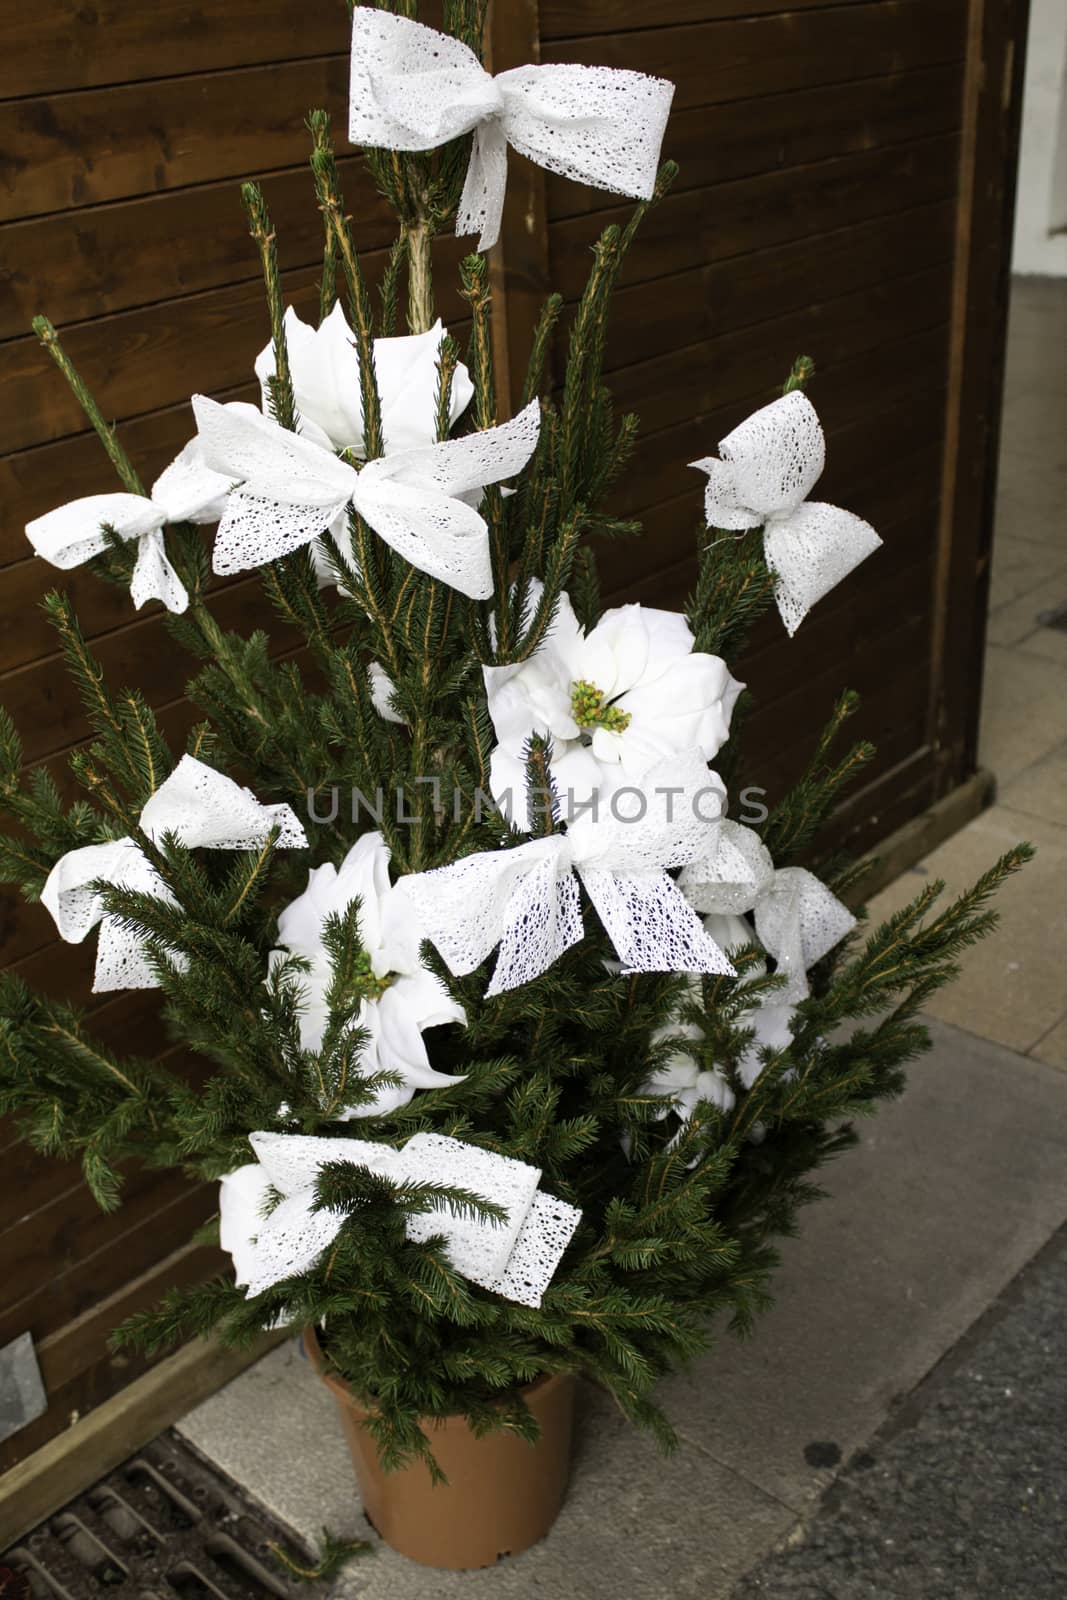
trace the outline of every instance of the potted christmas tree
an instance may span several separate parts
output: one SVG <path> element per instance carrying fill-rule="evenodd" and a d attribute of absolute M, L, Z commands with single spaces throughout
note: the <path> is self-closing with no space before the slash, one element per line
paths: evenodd
<path fill-rule="evenodd" d="M 881 929 L 861 933 L 852 910 L 862 872 L 819 854 L 819 829 L 872 751 L 834 744 L 855 700 L 841 697 L 801 779 L 754 830 L 730 814 L 739 685 L 728 668 L 756 617 L 774 604 L 792 634 L 810 607 L 880 543 L 866 522 L 812 498 L 825 450 L 802 358 L 781 392 L 694 465 L 708 480 L 696 582 L 684 612 L 601 605 L 593 541 L 641 532 L 609 510 L 638 422 L 615 414 L 601 373 L 609 302 L 629 242 L 674 175 L 657 164 L 672 88 L 638 74 L 583 67 L 527 67 L 492 78 L 479 63 L 485 0 L 445 0 L 445 34 L 376 8 L 354 12 L 351 133 L 398 216 L 398 237 L 376 294 L 364 279 L 323 113 L 311 114 L 313 185 L 326 230 L 318 323 L 310 326 L 283 304 L 270 221 L 256 186 L 243 192 L 265 276 L 270 338 L 257 362 L 261 407 L 193 397 L 196 436 L 148 491 L 43 318 L 36 328 L 95 425 L 122 487 L 54 510 L 26 529 L 37 553 L 63 569 L 91 560 L 102 578 L 165 606 L 174 641 L 202 663 L 187 691 L 203 715 L 184 752 L 170 750 L 138 689 L 107 686 L 62 593 L 46 601 L 96 737 L 71 763 L 85 797 L 67 808 L 45 771 L 24 776 L 15 728 L 3 720 L 4 875 L 48 907 L 64 940 L 98 939 L 94 989 L 158 988 L 168 1029 L 203 1062 L 195 1084 L 163 1062 L 121 1058 L 95 1042 L 83 1012 L 2 980 L 0 1098 L 37 1148 L 78 1159 L 101 1206 L 120 1203 L 117 1163 L 132 1158 L 220 1181 L 220 1236 L 234 1274 L 167 1299 L 121 1332 L 152 1350 L 199 1332 L 247 1342 L 265 1327 L 292 1326 L 340 1403 L 371 1519 L 396 1548 L 436 1565 L 477 1566 L 522 1549 L 549 1528 L 565 1484 L 574 1375 L 603 1383 L 632 1421 L 672 1438 L 652 1395 L 657 1377 L 703 1348 L 714 1320 L 745 1330 L 765 1301 L 776 1235 L 789 1230 L 816 1168 L 853 1140 L 848 1121 L 902 1090 L 904 1064 L 927 1044 L 917 1012 L 993 918 L 984 903 L 1028 851 L 1011 851 L 963 898 L 938 911 L 936 883 Z M 565 382 L 551 393 L 545 366 L 563 303 L 547 298 L 514 415 L 494 383 L 486 255 L 499 225 L 509 144 L 546 167 L 638 200 L 628 225 L 603 231 L 568 332 Z M 275 660 L 267 636 L 224 631 L 213 612 L 214 576 L 255 569 L 281 622 L 306 642 L 300 659 Z M 452 226 L 481 238 L 459 269 L 471 330 L 462 350 L 436 317 L 430 244 Z"/>

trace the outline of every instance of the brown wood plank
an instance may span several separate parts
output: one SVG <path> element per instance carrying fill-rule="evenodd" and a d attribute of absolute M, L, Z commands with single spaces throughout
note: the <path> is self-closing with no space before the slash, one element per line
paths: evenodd
<path fill-rule="evenodd" d="M 668 429 L 697 413 L 708 413 L 739 395 L 783 382 L 793 360 L 789 352 L 816 354 L 819 372 L 899 340 L 908 340 L 908 352 L 900 351 L 901 364 L 918 359 L 926 369 L 945 362 L 951 283 L 949 271 L 937 267 L 875 289 L 844 296 L 752 327 L 739 329 L 612 373 L 610 385 L 620 411 L 634 410 L 649 420 L 645 431 Z M 906 382 L 906 374 L 886 363 L 886 381 Z"/>
<path fill-rule="evenodd" d="M 731 261 L 714 261 L 673 276 L 665 286 L 653 278 L 621 290 L 614 310 L 607 362 L 609 368 L 657 354 L 677 343 L 709 338 L 726 328 L 739 328 L 808 303 L 814 282 L 826 298 L 881 282 L 888 263 L 906 263 L 916 271 L 951 252 L 955 215 L 948 199 L 811 238 L 794 241 L 749 255 L 742 271 Z M 0 458 L 0 502 L 5 508 L 6 531 L 0 531 L 0 563 L 25 557 L 24 523 L 61 502 L 112 487 L 114 476 L 94 434 L 85 433 Z M 192 431 L 187 406 L 183 403 L 120 423 L 119 434 L 145 480 L 150 481 L 174 455 Z M 255 399 L 253 385 L 219 392 L 219 399 Z M 82 589 L 103 587 L 91 574 L 69 574 Z M 52 372 L 47 382 L 61 382 Z"/>
<path fill-rule="evenodd" d="M 37 762 L 54 750 L 85 738 L 89 730 L 84 713 L 60 658 L 49 658 L 9 673 L 3 680 L 3 700 L 22 735 L 26 761 Z M 179 697 L 187 677 L 192 675 L 192 668 L 168 641 L 163 609 L 154 605 L 150 614 L 96 640 L 93 650 L 104 671 L 106 682 L 114 687 L 135 683 L 152 707 L 162 706 Z M 221 590 L 213 613 L 224 628 L 241 627 L 251 596 L 258 594 L 257 580 L 250 578 L 249 583 Z M 271 623 L 272 641 L 280 651 L 296 642 L 296 635 L 278 622 Z"/>
<path fill-rule="evenodd" d="M 966 72 L 966 123 L 960 179 L 959 236 L 950 381 L 949 422 L 943 490 L 943 519 L 939 534 L 937 615 L 932 645 L 934 662 L 928 709 L 929 740 L 939 750 L 939 792 L 948 792 L 976 768 L 994 516 L 1011 266 L 1011 243 L 1023 90 L 1023 48 L 1028 12 L 1027 0 L 974 0 Z"/>
<path fill-rule="evenodd" d="M 35 6 L 14 8 L 6 19 L 5 51 L 0 59 L 0 99 L 192 74 L 257 63 L 273 63 L 284 85 L 284 70 L 291 61 L 347 49 L 348 31 L 341 6 L 309 6 L 301 0 L 276 0 L 268 7 L 255 0 L 227 0 L 226 5 L 190 6 L 186 0 L 153 0 L 150 13 L 123 0 L 96 0 L 90 5 L 74 5 L 71 0 L 42 0 Z"/>
<path fill-rule="evenodd" d="M 0 566 L 26 560 L 28 548 L 24 532 L 26 522 L 69 500 L 93 493 L 111 492 L 119 483 L 95 433 L 85 429 L 79 434 L 0 457 L 0 501 L 4 514 L 0 524 Z M 119 422 L 116 432 L 144 482 L 150 484 L 191 436 L 195 426 L 186 396 L 176 404 Z M 231 388 L 216 388 L 211 392 L 221 401 L 240 400 L 259 402 L 259 385 L 253 380 Z M 86 579 L 99 586 L 92 574 L 70 573 L 62 581 Z M 64 386 L 62 378 L 52 368 L 46 381 Z"/>
<path fill-rule="evenodd" d="M 18 1539 L 120 1463 L 282 1340 L 284 1334 L 264 1335 L 250 1347 L 234 1351 L 209 1341 L 196 1340 L 165 1359 L 87 1415 L 56 1417 L 56 1431 L 66 1429 L 0 1477 L 0 1516 L 7 1540 Z"/>
<path fill-rule="evenodd" d="M 212 1214 L 216 1201 L 215 1186 L 192 1186 L 180 1174 L 134 1173 L 121 1211 L 112 1217 L 100 1211 L 85 1189 L 62 1197 L 0 1240 L 8 1298 L 0 1313 L 0 1336 L 5 1343 L 27 1329 L 38 1339 L 52 1332 L 156 1262 L 161 1254 L 188 1242 L 191 1232 Z M 43 1261 L 50 1265 L 47 1275 L 40 1272 Z"/>
<path fill-rule="evenodd" d="M 660 26 L 561 42 L 546 40 L 541 53 L 544 61 L 572 61 L 636 70 L 670 79 L 676 86 L 674 110 L 884 75 L 963 58 L 967 0 L 874 0 L 869 4 L 845 4 L 799 12 L 789 11 L 674 27 Z"/>
<path fill-rule="evenodd" d="M 632 30 L 648 31 L 652 26 L 665 27 L 737 16 L 739 9 L 738 0 L 661 0 L 652 16 L 643 0 L 583 0 L 579 6 L 572 0 L 541 0 L 541 33 L 544 40 L 586 38 L 592 35 Z M 787 10 L 794 12 L 826 6 L 827 0 L 776 0 L 744 0 L 743 11 L 750 15 Z M 857 2 L 855 0 L 834 0 L 836 4 Z"/>
<path fill-rule="evenodd" d="M 229 181 L 34 219 L 0 227 L 0 339 L 26 334 L 34 315 L 44 311 L 57 326 L 259 278 L 258 254 L 248 234 L 238 183 Z M 286 272 L 321 261 L 323 230 L 309 170 L 304 166 L 266 177 L 257 169 L 277 236 L 279 263 Z M 360 218 L 364 248 L 380 250 L 392 242 L 396 228 L 359 161 L 342 162 L 347 199 Z"/>
<path fill-rule="evenodd" d="M 673 193 L 808 164 L 895 143 L 958 129 L 961 115 L 959 65 L 947 64 L 882 77 L 673 112 L 668 126 L 662 153 L 680 165 Z M 548 215 L 552 221 L 604 207 L 604 192 L 549 173 L 547 180 Z"/>
<path fill-rule="evenodd" d="M 198 391 L 211 393 L 249 381 L 255 357 L 269 337 L 262 283 L 258 278 L 224 288 L 59 329 L 65 347 L 108 417 L 122 417 L 170 406 Z M 33 336 L 0 345 L 0 382 L 8 409 L 3 448 L 14 451 L 84 430 L 84 418 L 77 402 Z M 318 265 L 284 275 L 284 296 L 305 319 L 313 320 L 318 306 Z M 441 254 L 449 264 L 440 274 L 442 313 L 451 323 L 461 324 L 464 307 L 458 296 L 455 265 L 466 249 L 459 240 L 446 240 Z M 371 252 L 363 262 L 369 278 L 375 279 L 385 264 L 386 252 Z"/>
<path fill-rule="evenodd" d="M 306 160 L 310 140 L 304 121 L 309 108 L 329 109 L 338 135 L 343 130 L 347 95 L 347 54 L 277 65 L 241 67 L 233 71 L 155 81 L 114 84 L 106 88 L 2 102 L 0 108 L 0 220 L 64 210 L 283 168 Z"/>
<path fill-rule="evenodd" d="M 794 240 L 826 234 L 903 210 L 945 199 L 953 194 L 958 162 L 958 138 L 954 135 L 942 135 L 787 171 L 772 173 L 667 198 L 646 217 L 624 265 L 622 281 L 627 284 L 663 277 L 713 261 L 740 256 Z M 571 300 L 580 295 L 588 272 L 589 248 L 595 230 L 627 219 L 629 208 L 614 206 L 591 217 L 572 218 L 549 226 L 551 276 L 556 286 Z"/>
<path fill-rule="evenodd" d="M 651 279 L 620 289 L 609 329 L 605 366 L 613 387 L 618 387 L 617 369 L 656 358 L 729 332 L 759 338 L 758 327 L 812 307 L 814 285 L 818 285 L 818 303 L 867 292 L 884 297 L 893 293 L 893 286 L 940 262 L 948 273 L 953 248 L 954 208 L 948 199 L 826 234 L 794 241 L 746 256 L 743 268 L 731 259 L 713 262 L 661 279 Z M 555 380 L 561 382 L 566 340 L 559 340 Z M 573 317 L 569 312 L 563 326 L 568 328 Z M 887 273 L 887 262 L 894 265 L 894 275 Z"/>

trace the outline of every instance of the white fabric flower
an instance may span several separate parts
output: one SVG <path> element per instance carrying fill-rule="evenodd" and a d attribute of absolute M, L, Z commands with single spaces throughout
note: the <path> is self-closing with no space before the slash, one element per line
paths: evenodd
<path fill-rule="evenodd" d="M 384 720 L 397 725 L 405 725 L 405 719 L 396 713 L 391 702 L 394 691 L 394 684 L 380 663 L 372 660 L 368 665 L 368 674 L 372 704 L 377 712 Z"/>
<path fill-rule="evenodd" d="M 757 939 L 775 960 L 777 971 L 788 980 L 782 998 L 793 1002 L 804 998 L 810 993 L 806 973 L 855 927 L 855 917 L 812 872 L 796 867 L 776 868 L 768 851 L 754 830 L 726 819 L 721 823 L 710 855 L 687 864 L 680 876 L 679 887 L 697 911 L 733 917 L 746 912 L 753 912 Z"/>
<path fill-rule="evenodd" d="M 402 559 L 472 598 L 488 598 L 494 591 L 487 524 L 469 500 L 488 485 L 515 476 L 526 465 L 538 442 L 541 409 L 536 399 L 509 422 L 456 438 L 375 458 L 359 471 L 333 453 L 324 432 L 312 423 L 297 434 L 284 429 L 253 406 L 238 401 L 222 405 L 198 395 L 192 402 L 207 463 L 237 482 L 228 499 L 214 547 L 213 568 L 220 576 L 261 566 L 301 549 L 331 530 L 344 546 L 345 518 L 350 504 Z"/>
<path fill-rule="evenodd" d="M 623 784 L 638 784 L 656 762 L 693 753 L 711 761 L 726 741 L 734 705 L 743 687 L 718 657 L 693 650 L 693 635 L 682 614 L 632 604 L 608 610 L 588 633 L 584 632 L 565 593 L 552 625 L 540 647 L 526 662 L 483 668 L 489 711 L 499 743 L 491 761 L 491 785 L 494 797 L 517 826 L 525 826 L 526 774 L 522 755 L 532 733 L 552 738 L 553 774 L 562 801 L 583 805 L 604 784 L 609 793 Z"/>
<path fill-rule="evenodd" d="M 369 1076 L 385 1070 L 402 1074 L 403 1086 L 381 1086 L 372 1101 L 349 1109 L 340 1119 L 382 1114 L 408 1104 L 416 1089 L 438 1087 L 463 1081 L 461 1076 L 448 1076 L 431 1068 L 422 1034 L 428 1027 L 465 1021 L 465 1013 L 418 957 L 422 933 L 410 902 L 389 882 L 389 852 L 379 832 L 364 834 L 347 854 L 339 869 L 328 863 L 310 871 L 307 890 L 282 911 L 278 919 L 279 948 L 271 953 L 271 971 L 289 952 L 308 959 L 311 971 L 298 977 L 303 1005 L 300 1016 L 301 1046 L 308 1051 L 320 1050 L 328 1018 L 327 995 L 333 975 L 322 939 L 323 925 L 330 914 L 340 914 L 359 898 L 359 935 L 370 962 L 368 993 L 360 999 L 352 1024 L 370 1036 L 360 1059 L 360 1069 Z"/>
<path fill-rule="evenodd" d="M 733 1109 L 736 1098 L 724 1073 L 717 1069 L 701 1069 L 692 1055 L 678 1048 L 661 1068 L 649 1075 L 642 1087 L 645 1093 L 670 1096 L 672 1109 L 685 1121 L 689 1120 L 700 1101 L 711 1102 L 723 1113 Z M 651 1043 L 658 1044 L 668 1037 L 683 1037 L 697 1041 L 703 1038 L 702 1030 L 695 1024 L 678 1021 L 661 1026 L 653 1033 Z M 665 1117 L 668 1108 L 663 1108 L 659 1115 Z"/>
<path fill-rule="evenodd" d="M 294 398 L 302 422 L 314 424 L 326 437 L 331 448 L 366 455 L 359 360 L 355 337 L 339 301 L 317 329 L 303 321 L 291 306 L 285 311 L 284 326 Z M 436 442 L 440 347 L 446 335 L 440 319 L 424 334 L 375 339 L 374 366 L 381 409 L 383 440 L 386 453 L 430 445 Z M 454 425 L 472 398 L 473 388 L 467 368 L 460 362 L 455 369 L 450 394 L 450 425 Z M 272 342 L 256 358 L 255 371 L 261 385 L 264 412 L 269 412 L 267 380 L 276 374 Z"/>
<path fill-rule="evenodd" d="M 188 593 L 167 557 L 163 529 L 168 523 L 216 523 L 222 515 L 232 479 L 209 468 L 204 462 L 200 441 L 192 439 L 154 483 L 148 496 L 113 492 L 80 498 L 26 524 L 26 534 L 36 554 L 63 571 L 76 567 L 111 548 L 103 527 L 110 527 L 120 539 L 137 542 L 137 556 L 130 583 L 131 596 L 137 609 L 150 599 L 158 599 L 170 612 L 183 613 L 188 605 Z"/>
<path fill-rule="evenodd" d="M 704 458 L 689 465 L 708 474 L 704 511 L 709 528 L 741 531 L 763 525 L 766 563 L 776 577 L 777 608 L 791 637 L 811 607 L 881 545 L 881 539 L 866 521 L 833 505 L 807 499 L 825 465 L 825 441 L 815 409 L 799 388 L 755 412 L 719 443 L 720 456 Z"/>

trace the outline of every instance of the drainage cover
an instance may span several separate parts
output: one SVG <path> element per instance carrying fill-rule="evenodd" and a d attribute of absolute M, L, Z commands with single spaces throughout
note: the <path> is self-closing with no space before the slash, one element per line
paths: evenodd
<path fill-rule="evenodd" d="M 281 1600 L 323 1592 L 290 1577 L 271 1552 L 277 1544 L 299 1563 L 314 1564 L 309 1552 L 285 1533 L 172 1434 L 157 1439 L 0 1556 L 0 1600 Z"/>

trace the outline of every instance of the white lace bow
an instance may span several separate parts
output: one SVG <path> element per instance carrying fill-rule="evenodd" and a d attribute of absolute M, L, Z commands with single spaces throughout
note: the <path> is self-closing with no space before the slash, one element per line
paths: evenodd
<path fill-rule="evenodd" d="M 632 71 L 571 64 L 527 65 L 491 76 L 465 43 L 414 21 L 369 7 L 356 7 L 353 17 L 349 135 L 353 143 L 402 151 L 427 151 L 474 130 L 474 141 L 456 223 L 457 235 L 480 233 L 478 248 L 487 251 L 498 239 L 506 182 L 508 144 L 537 164 L 578 182 L 635 198 L 652 197 L 662 140 L 674 91 L 672 83 Z"/>
<path fill-rule="evenodd" d="M 41 900 L 51 914 L 62 939 L 80 943 L 95 925 L 101 924 L 92 992 L 158 987 L 158 980 L 143 949 L 141 938 L 116 916 L 104 915 L 102 897 L 93 886 L 100 882 L 154 896 L 169 905 L 178 903 L 134 839 L 129 837 L 71 850 L 56 862 L 42 890 Z M 251 792 L 195 758 L 186 754 L 145 804 L 139 820 L 144 833 L 157 845 L 170 833 L 188 848 L 246 850 L 261 847 L 274 827 L 280 828 L 279 847 L 307 847 L 304 831 L 294 812 L 287 804 L 262 805 Z"/>
<path fill-rule="evenodd" d="M 362 1166 L 398 1184 L 427 1182 L 467 1190 L 507 1211 L 507 1221 L 457 1216 L 444 1207 L 406 1219 L 406 1236 L 415 1243 L 443 1235 L 450 1264 L 465 1278 L 527 1307 L 538 1307 L 582 1214 L 577 1208 L 538 1189 L 541 1169 L 449 1137 L 425 1132 L 415 1134 L 400 1151 L 371 1141 L 253 1132 L 249 1137 L 258 1161 L 222 1178 L 220 1243 L 233 1255 L 238 1281 L 250 1298 L 279 1282 L 308 1270 L 337 1236 L 346 1218 L 340 1210 L 313 1210 L 316 1180 L 324 1163 L 342 1161 Z M 265 1217 L 263 1213 L 271 1189 L 284 1197 Z"/>
<path fill-rule="evenodd" d="M 793 1003 L 808 996 L 807 971 L 855 927 L 855 917 L 815 875 L 805 869 L 791 867 L 775 869 L 771 856 L 754 831 L 735 822 L 723 821 L 715 854 L 686 866 L 678 882 L 688 902 L 699 911 L 721 917 L 738 917 L 747 912 L 754 913 L 756 935 L 788 983 L 782 992 L 773 996 L 774 1002 Z"/>
<path fill-rule="evenodd" d="M 719 443 L 720 456 L 701 459 L 690 464 L 708 475 L 705 502 L 706 520 L 710 528 L 739 531 L 763 525 L 766 562 L 775 576 L 777 605 L 788 633 L 792 636 L 811 607 L 881 545 L 881 539 L 866 521 L 833 505 L 806 499 L 825 465 L 825 441 L 817 415 L 808 398 L 797 389 L 751 415 Z"/>
<path fill-rule="evenodd" d="M 192 402 L 206 461 L 240 483 L 230 494 L 215 543 L 213 567 L 223 575 L 259 566 L 286 556 L 330 530 L 351 504 L 383 540 L 412 565 L 472 598 L 487 599 L 493 591 L 487 524 L 465 497 L 520 472 L 537 446 L 541 413 L 536 399 L 508 423 L 428 446 L 399 450 L 370 461 L 358 471 L 313 437 L 288 431 L 247 403 L 221 404 L 197 395 Z"/>
<path fill-rule="evenodd" d="M 513 848 L 473 854 L 449 866 L 401 878 L 398 887 L 410 897 L 424 931 L 455 975 L 471 973 L 499 945 L 499 952 L 487 996 L 524 985 L 544 972 L 584 935 L 578 880 L 585 888 L 626 971 L 680 971 L 733 973 L 733 967 L 711 938 L 667 871 L 708 854 L 716 834 L 722 791 L 698 757 L 687 763 L 665 763 L 650 770 L 641 787 L 619 790 L 611 816 L 581 815 L 567 829 Z M 620 804 L 623 793 L 644 802 L 640 817 L 636 806 Z"/>
<path fill-rule="evenodd" d="M 129 588 L 136 608 L 155 598 L 174 614 L 186 611 L 189 595 L 168 558 L 162 530 L 168 524 L 185 522 L 212 523 L 221 517 L 231 480 L 205 466 L 197 439 L 191 440 L 154 483 L 149 496 L 115 492 L 80 498 L 26 524 L 26 534 L 37 555 L 63 570 L 73 569 L 110 548 L 104 527 L 110 527 L 120 539 L 137 541 L 138 551 Z"/>

